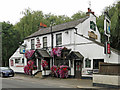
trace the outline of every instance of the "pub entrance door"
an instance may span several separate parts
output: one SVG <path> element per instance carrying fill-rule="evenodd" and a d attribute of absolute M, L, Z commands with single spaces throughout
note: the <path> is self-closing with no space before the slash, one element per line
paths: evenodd
<path fill-rule="evenodd" d="M 75 60 L 74 65 L 74 72 L 75 78 L 81 78 L 82 76 L 82 62 L 79 60 Z"/>

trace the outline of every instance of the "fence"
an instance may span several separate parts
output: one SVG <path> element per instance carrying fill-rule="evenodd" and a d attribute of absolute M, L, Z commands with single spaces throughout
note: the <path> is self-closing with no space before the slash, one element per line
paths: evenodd
<path fill-rule="evenodd" d="M 116 64 L 106 63 L 100 62 L 99 67 L 99 74 L 108 75 L 116 75 L 120 76 L 120 64 Z"/>

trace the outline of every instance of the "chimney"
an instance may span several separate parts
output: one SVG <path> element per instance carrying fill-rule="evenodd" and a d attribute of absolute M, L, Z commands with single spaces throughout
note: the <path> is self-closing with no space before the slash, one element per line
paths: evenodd
<path fill-rule="evenodd" d="M 88 12 L 91 12 L 91 10 L 92 9 L 88 8 Z"/>
<path fill-rule="evenodd" d="M 40 21 L 40 25 L 39 29 L 42 28 L 46 28 L 48 26 L 46 25 L 41 22 Z"/>
<path fill-rule="evenodd" d="M 93 13 L 92 10 L 89 8 L 88 7 L 88 12 L 86 14 L 88 17 L 90 14 L 91 13 L 94 15 L 94 11 Z"/>

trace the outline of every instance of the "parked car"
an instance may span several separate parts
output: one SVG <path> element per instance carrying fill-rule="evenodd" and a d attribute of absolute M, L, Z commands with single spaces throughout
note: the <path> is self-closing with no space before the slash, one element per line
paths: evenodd
<path fill-rule="evenodd" d="M 7 67 L 0 67 L 0 76 L 3 77 L 13 77 L 14 76 L 14 72 L 11 68 Z"/>

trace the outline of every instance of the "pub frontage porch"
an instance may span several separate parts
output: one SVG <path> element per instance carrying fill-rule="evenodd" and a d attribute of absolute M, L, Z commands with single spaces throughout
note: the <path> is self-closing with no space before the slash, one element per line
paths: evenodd
<path fill-rule="evenodd" d="M 43 77 L 44 76 L 49 76 L 49 75 L 62 78 L 73 77 L 77 78 L 81 78 L 82 74 L 82 65 L 84 57 L 78 52 L 74 51 L 71 51 L 71 49 L 67 49 L 66 47 L 62 48 L 60 47 L 56 47 L 58 48 L 53 48 L 50 54 L 49 52 L 48 54 L 47 50 L 40 49 L 36 49 L 29 59 L 28 58 L 28 62 L 30 60 L 34 62 L 33 66 L 32 64 L 33 68 L 35 66 L 37 67 L 32 69 L 32 74 L 35 75 L 39 73 L 41 73 Z M 68 74 L 62 74 L 66 72 Z M 53 74 L 55 75 L 52 75 Z"/>

